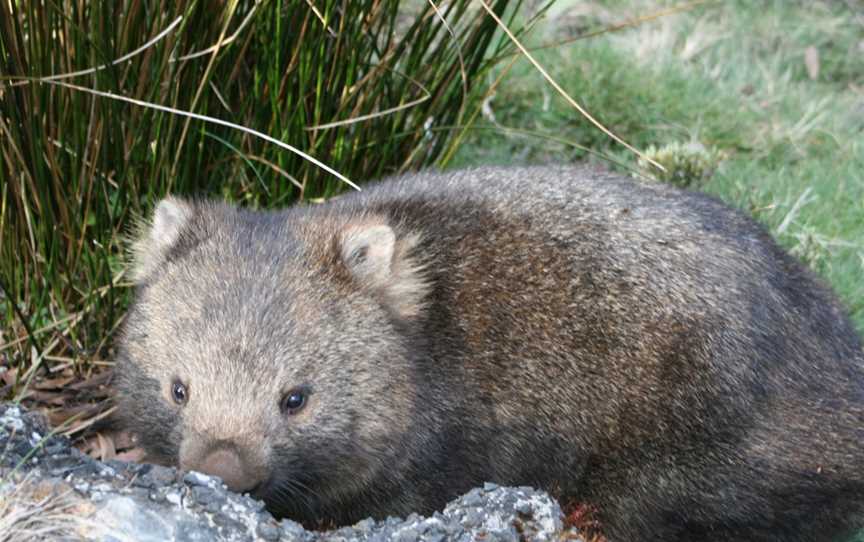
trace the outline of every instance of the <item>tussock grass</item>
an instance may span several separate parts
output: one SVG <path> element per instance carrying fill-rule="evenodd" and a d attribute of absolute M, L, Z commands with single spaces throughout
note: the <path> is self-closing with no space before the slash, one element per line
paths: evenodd
<path fill-rule="evenodd" d="M 466 0 L 410 3 L 407 9 L 395 0 L 332 1 L 138 2 L 119 4 L 106 0 L 67 3 L 0 1 L 0 316 L 1 396 L 20 395 L 38 360 L 43 376 L 58 377 L 70 369 L 85 377 L 99 372 L 122 320 L 131 286 L 124 273 L 123 241 L 133 217 L 146 214 L 166 192 L 218 197 L 260 208 L 329 196 L 348 188 L 338 179 L 296 155 L 240 131 L 32 80 L 37 77 L 90 71 L 61 81 L 246 126 L 301 149 L 353 180 L 360 181 L 432 164 L 456 134 L 435 127 L 459 125 L 468 107 L 483 91 L 483 78 L 493 59 L 511 48 L 493 20 Z M 498 0 L 488 3 L 511 27 L 521 1 Z"/>

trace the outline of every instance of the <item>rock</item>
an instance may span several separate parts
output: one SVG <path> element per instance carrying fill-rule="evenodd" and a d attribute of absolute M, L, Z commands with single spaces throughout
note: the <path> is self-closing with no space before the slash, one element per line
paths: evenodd
<path fill-rule="evenodd" d="M 158 541 L 299 541 L 303 542 L 370 541 L 525 541 L 582 540 L 575 531 L 563 531 L 561 511 L 557 503 L 545 493 L 529 488 L 509 488 L 487 483 L 452 502 L 441 512 L 427 518 L 412 513 L 408 518 L 366 519 L 354 525 L 327 532 L 313 532 L 288 519 L 277 521 L 267 512 L 260 501 L 229 491 L 219 479 L 196 472 L 180 473 L 174 469 L 155 465 L 97 461 L 79 452 L 66 438 L 51 434 L 42 417 L 11 404 L 0 404 L 0 491 L 0 499 L 12 504 L 0 508 L 0 540 L 26 535 L 33 526 L 26 518 L 39 517 L 39 527 L 47 538 L 68 538 L 105 541 L 123 540 Z"/>
<path fill-rule="evenodd" d="M 264 522 L 259 523 L 256 529 L 256 534 L 264 540 L 267 541 L 278 541 L 280 538 L 280 530 L 277 525 L 273 524 L 274 523 L 264 521 Z"/>

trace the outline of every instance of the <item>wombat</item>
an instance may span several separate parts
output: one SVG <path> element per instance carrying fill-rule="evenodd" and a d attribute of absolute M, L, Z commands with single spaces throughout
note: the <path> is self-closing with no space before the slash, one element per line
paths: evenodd
<path fill-rule="evenodd" d="M 706 195 L 631 180 L 585 167 L 475 168 L 451 173 L 424 173 L 388 180 L 324 204 L 270 212 L 250 211 L 215 202 L 164 199 L 136 246 L 137 300 L 129 312 L 117 366 L 120 413 L 152 459 L 221 476 L 231 488 L 261 497 L 273 513 L 309 523 L 347 524 L 368 517 L 429 513 L 482 482 L 535 486 L 595 506 L 609 540 L 828 540 L 859 527 L 864 500 L 864 383 L 862 343 L 834 295 L 751 219 Z"/>

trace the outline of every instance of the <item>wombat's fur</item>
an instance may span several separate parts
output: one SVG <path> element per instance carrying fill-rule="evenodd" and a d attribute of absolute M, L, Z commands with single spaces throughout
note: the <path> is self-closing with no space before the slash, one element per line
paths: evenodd
<path fill-rule="evenodd" d="M 862 345 L 850 322 L 831 293 L 750 219 L 711 198 L 663 186 L 642 184 L 587 169 L 542 167 L 414 175 L 382 183 L 326 204 L 264 213 L 213 203 L 164 200 L 137 248 L 138 298 L 129 315 L 118 366 L 121 412 L 153 458 L 223 476 L 231 487 L 259 495 L 275 513 L 306 521 L 329 520 L 344 524 L 366 517 L 429 512 L 482 481 L 543 487 L 598 507 L 609 540 L 827 540 L 858 526 L 864 498 Z M 286 397 L 299 388 L 307 399 L 298 411 L 285 406 Z"/>

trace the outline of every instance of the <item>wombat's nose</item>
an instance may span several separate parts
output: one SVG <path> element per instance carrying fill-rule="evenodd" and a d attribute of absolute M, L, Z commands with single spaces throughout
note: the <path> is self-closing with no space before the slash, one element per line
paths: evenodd
<path fill-rule="evenodd" d="M 219 449 L 206 456 L 197 469 L 207 474 L 219 476 L 231 490 L 240 493 L 246 492 L 257 486 L 260 481 L 257 477 L 253 475 L 238 453 L 232 450 Z"/>

